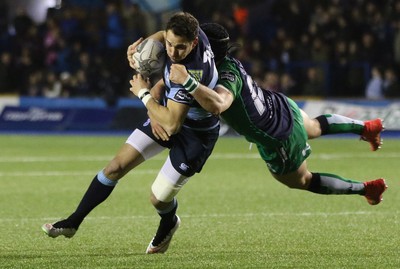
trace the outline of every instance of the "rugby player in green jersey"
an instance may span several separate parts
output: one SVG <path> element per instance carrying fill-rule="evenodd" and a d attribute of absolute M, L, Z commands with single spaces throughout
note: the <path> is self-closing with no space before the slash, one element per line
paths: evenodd
<path fill-rule="evenodd" d="M 295 102 L 281 93 L 260 88 L 246 71 L 240 62 L 229 55 L 229 36 L 224 27 L 215 23 L 208 23 L 200 26 L 208 37 L 215 56 L 219 77 L 216 87 L 211 89 L 197 82 L 186 70 L 184 66 L 177 64 L 171 66 L 170 80 L 178 84 L 182 84 L 203 108 L 221 117 L 237 132 L 256 145 L 261 157 L 266 163 L 273 177 L 290 188 L 301 189 L 320 194 L 356 194 L 365 196 L 369 204 L 376 205 L 382 201 L 382 193 L 388 188 L 383 178 L 362 182 L 332 174 L 308 171 L 306 159 L 312 152 L 307 140 L 330 134 L 349 133 L 360 135 L 363 140 L 369 142 L 373 151 L 378 150 L 382 144 L 380 135 L 383 130 L 382 119 L 376 119 L 364 122 L 335 114 L 326 114 L 313 119 L 300 109 Z"/>

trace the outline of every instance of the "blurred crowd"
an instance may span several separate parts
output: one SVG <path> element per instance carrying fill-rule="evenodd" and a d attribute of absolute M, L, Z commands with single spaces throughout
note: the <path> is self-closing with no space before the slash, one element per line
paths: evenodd
<path fill-rule="evenodd" d="M 201 23 L 212 21 L 220 23 L 228 29 L 232 41 L 241 46 L 233 52 L 262 87 L 283 92 L 290 96 L 339 97 L 353 97 L 373 99 L 394 98 L 400 97 L 399 71 L 400 67 L 400 0 L 216 0 L 181 0 L 181 9 L 195 15 Z M 129 95 L 129 79 L 133 73 L 126 61 L 126 47 L 134 41 L 164 27 L 163 23 L 174 10 L 156 14 L 141 8 L 141 1 L 104 1 L 102 6 L 74 5 L 64 0 L 61 9 L 49 9 L 47 19 L 42 23 L 35 23 L 22 8 L 17 11 L 11 22 L 0 20 L 0 94 L 11 93 L 28 96 L 60 97 L 81 96 L 98 96 L 104 98 L 112 105 L 118 97 Z"/>
<path fill-rule="evenodd" d="M 400 97 L 399 73 L 400 61 L 400 0 L 278 0 L 218 1 L 188 1 L 183 1 L 184 7 L 201 20 L 210 20 L 219 22 L 227 27 L 233 39 L 242 45 L 242 49 L 236 55 L 247 67 L 262 86 L 282 91 L 289 95 L 298 96 L 339 97 L 362 97 L 373 99 Z"/>

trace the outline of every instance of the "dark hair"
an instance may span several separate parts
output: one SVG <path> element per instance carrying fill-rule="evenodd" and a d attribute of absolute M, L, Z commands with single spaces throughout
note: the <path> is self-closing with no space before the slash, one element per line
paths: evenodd
<path fill-rule="evenodd" d="M 166 31 L 171 30 L 175 35 L 180 36 L 185 38 L 189 41 L 193 41 L 198 36 L 199 30 L 199 23 L 195 17 L 189 13 L 185 12 L 178 12 L 172 16 L 168 22 L 166 27 Z"/>
<path fill-rule="evenodd" d="M 203 23 L 200 27 L 208 37 L 211 47 L 215 57 L 215 61 L 217 62 L 221 60 L 228 54 L 229 48 L 229 35 L 227 31 L 222 25 L 215 23 Z"/>

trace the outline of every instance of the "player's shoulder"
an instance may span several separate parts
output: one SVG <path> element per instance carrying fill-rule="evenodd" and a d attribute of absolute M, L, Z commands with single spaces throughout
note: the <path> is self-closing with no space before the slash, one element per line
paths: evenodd
<path fill-rule="evenodd" d="M 232 80 L 236 78 L 236 77 L 240 77 L 240 68 L 237 60 L 229 56 L 226 56 L 219 65 L 218 67 L 218 71 L 220 79 L 225 79 Z"/>
<path fill-rule="evenodd" d="M 210 44 L 207 37 L 201 29 L 199 29 L 198 42 L 193 52 L 193 56 L 188 64 L 191 65 L 204 68 L 211 66 L 209 62 L 213 60 L 213 55 Z"/>
<path fill-rule="evenodd" d="M 215 65 L 213 53 L 207 37 L 200 28 L 199 35 L 199 39 L 198 43 L 194 49 L 191 56 L 189 61 L 187 61 L 185 65 L 187 69 L 197 80 L 206 85 L 213 87 L 211 83 L 216 82 L 218 77 L 218 73 Z"/>

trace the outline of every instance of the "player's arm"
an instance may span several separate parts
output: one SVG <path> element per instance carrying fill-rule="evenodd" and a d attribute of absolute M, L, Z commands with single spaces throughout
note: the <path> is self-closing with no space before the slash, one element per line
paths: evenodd
<path fill-rule="evenodd" d="M 149 81 L 145 79 L 139 74 L 133 76 L 133 78 L 130 82 L 131 86 L 130 91 L 140 98 L 145 105 L 151 118 L 153 118 L 156 122 L 162 126 L 169 136 L 174 134 L 179 131 L 188 112 L 189 106 L 175 102 L 171 101 L 167 101 L 167 106 L 163 106 L 158 103 L 152 96 L 149 89 L 150 85 Z M 153 88 L 157 88 L 163 87 L 163 83 L 161 79 Z"/>
<path fill-rule="evenodd" d="M 222 86 L 218 85 L 213 90 L 202 84 L 199 84 L 199 86 L 195 92 L 191 93 L 197 102 L 206 110 L 214 114 L 215 115 L 219 115 L 230 107 L 234 99 L 233 94 L 229 90 Z"/>
<path fill-rule="evenodd" d="M 202 84 L 198 84 L 196 91 L 189 92 L 204 109 L 216 115 L 219 115 L 230 107 L 234 99 L 233 94 L 227 89 L 221 85 L 217 85 L 213 90 Z M 173 83 L 184 85 L 186 81 L 190 75 L 187 71 L 185 66 L 178 64 L 172 64 L 170 74 L 170 79 Z"/>

